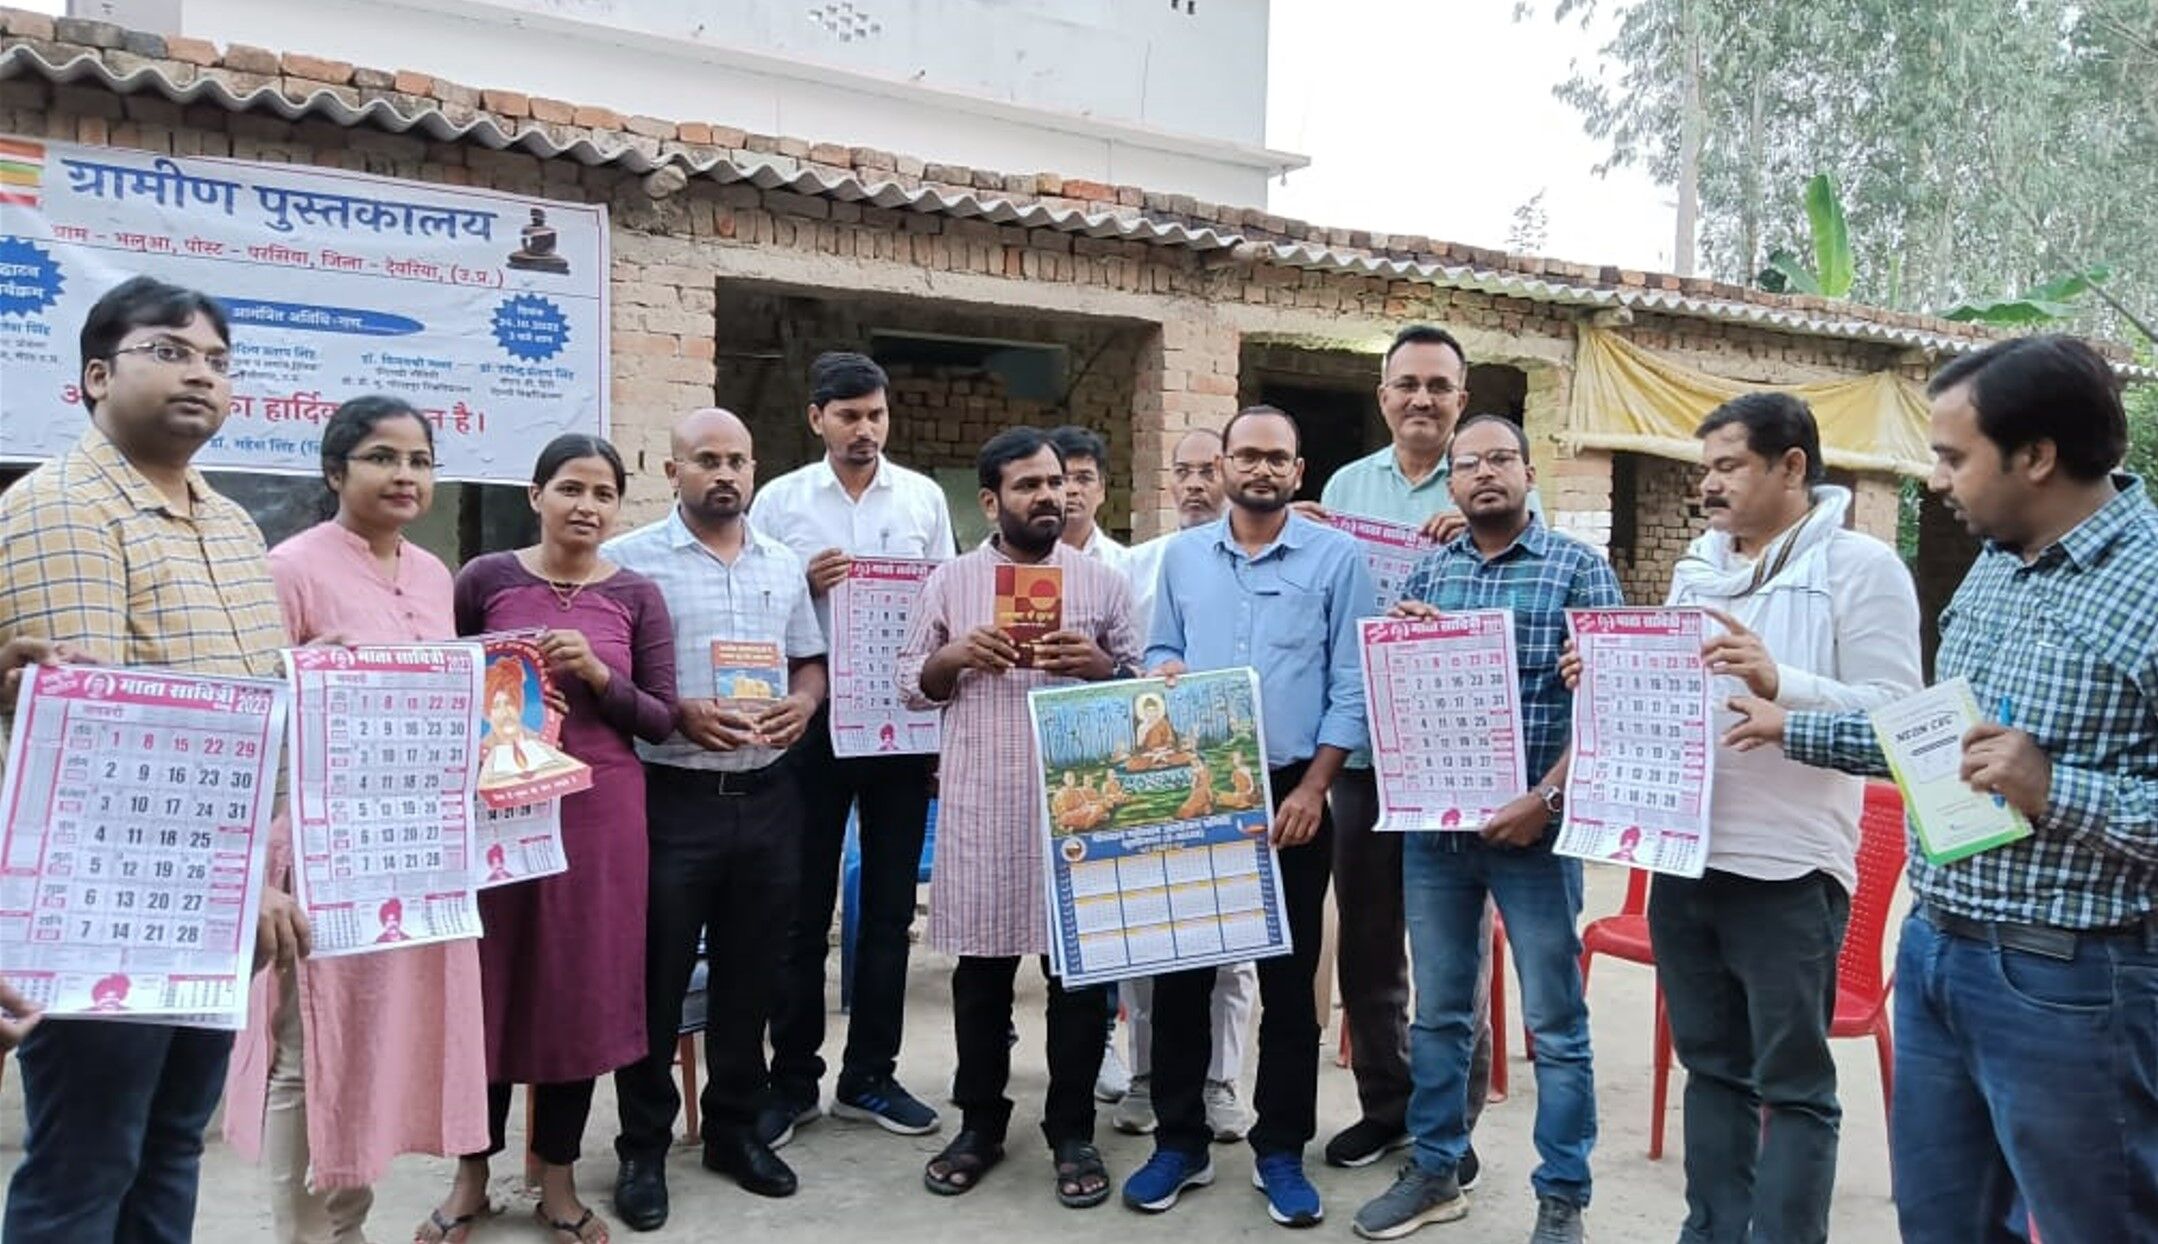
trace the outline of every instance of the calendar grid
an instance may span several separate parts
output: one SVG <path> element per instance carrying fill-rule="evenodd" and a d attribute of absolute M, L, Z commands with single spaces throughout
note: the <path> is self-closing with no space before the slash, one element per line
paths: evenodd
<path fill-rule="evenodd" d="M 1573 716 L 1574 754 L 1567 787 L 1565 822 L 1555 849 L 1562 854 L 1689 877 L 1701 876 L 1708 856 L 1714 752 L 1711 679 L 1699 655 L 1707 633 L 1708 617 L 1697 609 L 1568 610 L 1569 625 L 1583 665 Z"/>
<path fill-rule="evenodd" d="M 936 753 L 941 747 L 941 713 L 908 709 L 901 703 L 893 674 L 910 619 L 935 562 L 917 559 L 855 558 L 831 597 L 832 637 L 830 664 L 829 724 L 835 757 Z"/>

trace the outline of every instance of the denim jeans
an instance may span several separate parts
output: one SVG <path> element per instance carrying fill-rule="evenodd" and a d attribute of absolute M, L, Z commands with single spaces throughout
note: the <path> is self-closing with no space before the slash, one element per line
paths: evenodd
<path fill-rule="evenodd" d="M 1835 1000 L 1837 967 L 1850 901 L 1839 882 L 1818 871 L 1792 880 L 1768 881 L 1711 870 L 1698 880 L 1660 874 L 1653 880 L 1648 917 L 1674 1048 L 1686 1071 L 1683 1112 L 1687 1215 L 1680 1244 L 1819 1244 L 1827 1238 L 1841 1117 L 1834 1062 L 1827 1036 Z"/>
<path fill-rule="evenodd" d="M 1473 1001 L 1487 947 L 1478 934 L 1488 895 L 1503 916 L 1522 986 L 1523 1013 L 1533 1038 L 1537 1095 L 1533 1137 L 1541 1161 L 1530 1178 L 1537 1194 L 1586 1206 L 1591 1190 L 1589 1159 L 1597 1133 L 1588 1013 L 1579 965 L 1581 947 L 1576 927 L 1584 896 L 1580 862 L 1551 854 L 1548 844 L 1526 849 L 1489 846 L 1473 834 L 1421 833 L 1404 835 L 1404 895 L 1416 1000 L 1411 1032 L 1412 1093 L 1407 1118 L 1417 1167 L 1440 1174 L 1458 1166 L 1468 1147 L 1468 1078 L 1476 1032 Z"/>
<path fill-rule="evenodd" d="M 0 1238 L 11 1244 L 187 1244 L 193 1233 L 204 1134 L 221 1095 L 234 1036 L 229 1033 L 128 1022 L 61 1020 L 47 1022 L 30 1034 L 18 1051 L 26 1118 L 23 1159 L 10 1180 Z"/>
<path fill-rule="evenodd" d="M 1952 935 L 1915 913 L 1905 921 L 1897 959 L 1895 997 L 1896 1076 L 1892 1116 L 1892 1153 L 1900 1227 L 1906 1244 L 1992 1244 L 2021 1239 L 2007 1227 L 2018 1190 L 2046 1244 L 2106 1244 L 2153 1239 L 2158 1221 L 2158 933 L 2084 937 L 2069 961 Z"/>

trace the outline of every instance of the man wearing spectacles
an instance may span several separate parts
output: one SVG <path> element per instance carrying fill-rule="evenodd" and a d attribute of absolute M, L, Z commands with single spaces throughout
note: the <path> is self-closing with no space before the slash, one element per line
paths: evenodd
<path fill-rule="evenodd" d="M 27 635 L 67 644 L 87 659 L 120 666 L 157 666 L 200 675 L 276 677 L 286 634 L 261 535 L 243 508 L 211 489 L 190 462 L 227 419 L 231 406 L 229 326 L 222 308 L 204 294 L 140 276 L 111 289 L 92 307 L 81 330 L 81 393 L 91 424 L 73 448 L 0 495 L 0 643 Z M 10 1183 L 1 1235 L 10 1240 L 188 1240 L 193 1226 L 204 1132 L 224 1087 L 233 1034 L 157 1023 L 98 1023 L 46 1022 L 27 1034 L 19 1051 L 25 1102 L 24 1156 Z M 285 963 L 308 952 L 306 918 L 275 885 L 266 890 L 258 923 L 257 958 Z"/>
<path fill-rule="evenodd" d="M 1559 675 L 1567 609 L 1621 606 L 1624 598 L 1612 569 L 1593 548 L 1543 527 L 1525 504 L 1535 476 L 1521 427 L 1500 415 L 1478 415 L 1461 424 L 1449 447 L 1448 487 L 1467 519 L 1467 529 L 1423 559 L 1406 585 L 1395 616 L 1432 617 L 1443 611 L 1508 608 L 1513 616 L 1526 769 L 1535 786 L 1512 797 L 1473 832 L 1400 835 L 1418 1017 L 1411 1041 L 1414 1087 L 1406 1116 L 1414 1135 L 1413 1152 L 1389 1190 L 1359 1210 L 1354 1229 L 1365 1238 L 1391 1239 L 1468 1213 L 1459 1173 L 1469 1154 L 1468 1082 L 1480 1026 L 1476 1001 L 1487 984 L 1486 909 L 1494 899 L 1506 918 L 1533 1037 L 1537 1090 L 1534 1135 L 1540 1162 L 1531 1179 L 1540 1206 L 1531 1244 L 1576 1244 L 1582 1237 L 1581 1212 L 1588 1202 L 1595 1113 L 1589 1030 L 1576 927 L 1582 900 L 1581 862 L 1551 852 L 1567 763 L 1572 697 Z"/>
<path fill-rule="evenodd" d="M 1135 604 L 1135 616 L 1142 633 L 1151 627 L 1164 554 L 1181 533 L 1214 523 L 1224 506 L 1220 434 L 1197 429 L 1184 433 L 1172 448 L 1171 490 L 1180 529 L 1130 549 L 1127 571 Z M 1203 1100 L 1209 1128 L 1217 1142 L 1240 1140 L 1249 1128 L 1249 1113 L 1237 1096 L 1257 989 L 1255 965 L 1245 962 L 1217 968 L 1210 1012 L 1212 1051 Z M 1129 1021 L 1131 1083 L 1110 1120 L 1117 1130 L 1136 1135 L 1151 1134 L 1157 1125 L 1151 1101 L 1152 979 L 1134 978 L 1121 983 L 1121 1000 Z"/>
<path fill-rule="evenodd" d="M 1224 490 L 1231 507 L 1227 518 L 1176 538 L 1165 553 L 1146 661 L 1157 675 L 1254 666 L 1262 684 L 1266 759 L 1275 809 L 1272 831 L 1293 951 L 1258 962 L 1261 1009 L 1254 1102 L 1257 1116 L 1248 1138 L 1255 1154 L 1254 1184 L 1265 1194 L 1271 1219 L 1284 1226 L 1309 1227 L 1324 1217 L 1319 1195 L 1303 1171 L 1303 1150 L 1315 1134 L 1320 1025 L 1313 992 L 1332 855 L 1325 792 L 1349 753 L 1367 744 L 1356 622 L 1374 609 L 1371 580 L 1354 539 L 1288 509 L 1304 475 L 1299 430 L 1291 415 L 1272 407 L 1255 405 L 1233 416 L 1223 433 Z M 1184 1189 L 1212 1182 L 1211 1139 L 1203 1099 L 1211 1044 L 1208 1012 L 1217 970 L 1205 967 L 1157 976 L 1154 981 L 1153 1088 L 1158 1124 L 1155 1154 L 1124 1186 L 1126 1204 L 1149 1213 L 1170 1209 Z"/>
<path fill-rule="evenodd" d="M 1402 900 L 1402 844 L 1399 835 L 1375 833 L 1379 800 L 1368 753 L 1352 755 L 1329 795 L 1336 827 L 1334 871 L 1339 915 L 1337 969 L 1362 1117 L 1330 1139 L 1324 1154 L 1331 1165 L 1360 1167 L 1410 1143 L 1405 1118 L 1411 1087 L 1408 1053 L 1408 968 Z M 1322 521 L 1335 511 L 1413 526 L 1435 541 L 1452 540 L 1467 524 L 1451 494 L 1447 448 L 1467 405 L 1468 367 L 1462 345 L 1443 328 L 1418 324 L 1400 329 L 1383 358 L 1377 400 L 1392 437 L 1388 445 L 1339 469 L 1325 484 L 1319 504 L 1299 507 Z M 1469 1079 L 1469 1124 L 1472 1129 L 1487 1097 L 1491 1057 L 1487 978 L 1478 992 L 1476 1055 Z M 1474 1184 L 1480 1163 L 1472 1148 L 1460 1167 L 1463 1186 Z M 1533 487 L 1527 494 L 1528 513 L 1542 515 Z"/>

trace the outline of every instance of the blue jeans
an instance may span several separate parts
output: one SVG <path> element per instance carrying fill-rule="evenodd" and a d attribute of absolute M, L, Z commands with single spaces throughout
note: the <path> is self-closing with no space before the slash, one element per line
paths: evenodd
<path fill-rule="evenodd" d="M 26 1117 L 24 1156 L 10 1182 L 0 1238 L 8 1244 L 185 1244 L 192 1239 L 204 1133 L 222 1093 L 233 1037 L 230 1033 L 125 1022 L 56 1020 L 36 1028 L 18 1050 Z"/>
<path fill-rule="evenodd" d="M 1577 928 L 1583 893 L 1580 861 L 1553 855 L 1546 845 L 1524 850 L 1489 846 L 1473 834 L 1421 833 L 1404 836 L 1404 897 L 1416 998 L 1410 1045 L 1413 1088 L 1406 1117 L 1417 1167 L 1432 1173 L 1451 1171 L 1468 1149 L 1467 1080 L 1476 1033 L 1474 998 L 1485 947 L 1478 935 L 1488 894 L 1502 914 L 1522 985 L 1524 1017 L 1533 1036 L 1537 1098 L 1533 1136 L 1541 1161 L 1530 1179 L 1537 1193 L 1585 1206 L 1590 1198 L 1589 1156 L 1597 1136 L 1589 1022 L 1579 964 L 1581 948 Z"/>
<path fill-rule="evenodd" d="M 1892 1118 L 1892 1152 L 1900 1227 L 1906 1244 L 1992 1244 L 2022 1239 L 2007 1227 L 2018 1190 L 2047 1244 L 2098 1244 L 2151 1240 L 2158 1207 L 2158 932 L 2084 937 L 2068 961 L 1946 933 L 1916 913 L 1904 923 L 1895 972 L 1896 1073 Z"/>

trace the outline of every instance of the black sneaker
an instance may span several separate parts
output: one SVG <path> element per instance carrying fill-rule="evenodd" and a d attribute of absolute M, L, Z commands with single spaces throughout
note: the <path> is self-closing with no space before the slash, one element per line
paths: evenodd
<path fill-rule="evenodd" d="M 1480 1160 L 1472 1144 L 1466 1151 L 1455 1171 L 1456 1180 L 1461 1190 L 1465 1192 L 1471 1190 L 1480 1179 Z"/>
<path fill-rule="evenodd" d="M 1548 1196 L 1539 1197 L 1537 1222 L 1530 1238 L 1530 1244 L 1582 1244 L 1585 1238 L 1581 1207 L 1571 1202 Z"/>
<path fill-rule="evenodd" d="M 777 1150 L 791 1141 L 798 1126 L 805 1125 L 818 1119 L 822 1114 L 814 1093 L 795 1095 L 775 1088 L 766 1104 L 758 1111 L 754 1124 L 755 1138 L 768 1149 Z"/>
<path fill-rule="evenodd" d="M 836 1092 L 831 1114 L 836 1118 L 872 1122 L 889 1131 L 905 1135 L 920 1135 L 936 1131 L 941 1124 L 938 1112 L 912 1095 L 894 1079 L 888 1077 L 878 1081 L 866 1082 L 858 1086 L 843 1086 Z"/>
<path fill-rule="evenodd" d="M 1391 1187 L 1358 1210 L 1352 1224 L 1355 1234 L 1366 1239 L 1387 1240 L 1401 1238 L 1427 1225 L 1457 1220 L 1469 1213 L 1469 1204 L 1453 1174 L 1434 1174 L 1424 1171 L 1413 1162 L 1404 1163 Z"/>
<path fill-rule="evenodd" d="M 1324 1160 L 1331 1166 L 1351 1168 L 1363 1167 L 1377 1161 L 1387 1153 L 1409 1147 L 1412 1139 L 1400 1124 L 1382 1124 L 1369 1119 L 1361 1119 L 1331 1138 L 1324 1149 Z"/>

